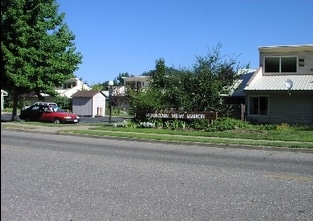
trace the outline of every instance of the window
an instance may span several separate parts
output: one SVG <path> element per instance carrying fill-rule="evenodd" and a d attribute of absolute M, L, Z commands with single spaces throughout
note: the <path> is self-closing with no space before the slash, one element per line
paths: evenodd
<path fill-rule="evenodd" d="M 265 73 L 293 73 L 297 72 L 297 57 L 287 56 L 282 57 L 276 56 L 266 56 L 264 60 Z"/>
<path fill-rule="evenodd" d="M 268 97 L 264 96 L 259 96 L 261 97 L 250 97 L 250 110 L 249 108 L 250 115 L 268 115 L 268 104 L 269 100 Z"/>
<path fill-rule="evenodd" d="M 76 82 L 68 82 L 63 84 L 63 89 L 68 89 L 72 88 L 76 86 Z"/>

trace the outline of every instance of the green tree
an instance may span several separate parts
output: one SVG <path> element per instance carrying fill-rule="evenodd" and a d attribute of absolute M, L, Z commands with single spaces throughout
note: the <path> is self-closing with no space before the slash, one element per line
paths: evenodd
<path fill-rule="evenodd" d="M 54 99 L 54 103 L 55 101 L 58 105 L 59 106 L 64 109 L 71 111 L 72 111 L 72 99 L 65 96 L 56 96 Z"/>
<path fill-rule="evenodd" d="M 137 91 L 136 91 L 129 89 L 131 88 L 127 89 L 127 93 L 129 104 L 132 110 L 136 112 L 139 111 L 152 111 L 162 109 L 166 107 L 168 105 L 165 105 L 162 101 L 162 97 L 161 92 L 162 91 L 151 88 L 147 90 L 141 90 Z"/>
<path fill-rule="evenodd" d="M 195 76 L 194 80 L 192 84 L 193 92 L 193 110 L 203 111 L 208 110 L 214 110 L 222 112 L 224 106 L 223 101 L 221 98 L 221 94 L 227 94 L 234 82 L 238 77 L 237 73 L 240 68 L 243 68 L 237 60 L 237 59 L 232 57 L 228 59 L 224 59 L 221 55 L 220 50 L 223 45 L 219 44 L 211 51 L 209 51 L 208 55 L 203 57 L 199 56 L 197 58 L 197 62 L 194 66 L 194 71 Z"/>
<path fill-rule="evenodd" d="M 161 59 L 156 60 L 156 63 L 155 70 L 151 71 L 150 74 L 150 79 L 149 86 L 150 88 L 164 90 L 166 86 L 167 78 L 166 68 L 165 61 L 163 58 L 159 58 Z"/>
<path fill-rule="evenodd" d="M 136 104 L 136 108 L 141 110 L 149 108 L 149 110 L 153 110 L 173 108 L 177 110 L 191 110 L 192 106 L 192 102 L 193 84 L 195 75 L 189 70 L 182 69 L 178 70 L 172 67 L 168 68 L 165 64 L 165 60 L 162 58 L 156 61 L 155 69 L 145 73 L 145 76 L 150 76 L 149 83 L 149 88 L 144 91 L 140 91 L 140 96 L 136 96 Z M 147 101 L 138 102 L 141 99 L 146 99 Z M 145 105 L 149 102 L 150 106 Z M 129 96 L 132 101 L 133 97 Z M 131 105 L 135 103 L 131 101 Z"/>
<path fill-rule="evenodd" d="M 1 0 L 1 59 L 2 63 L 1 70 L 1 88 L 7 90 L 10 94 L 13 100 L 12 120 L 16 120 L 19 99 L 25 94 L 34 93 L 40 98 L 43 92 L 52 96 L 56 95 L 54 88 L 60 85 L 67 79 L 74 77 L 73 73 L 82 61 L 82 55 L 77 52 L 74 44 L 75 36 L 69 29 L 67 25 L 63 22 L 65 15 L 64 13 L 58 14 L 58 4 L 53 0 Z"/>
<path fill-rule="evenodd" d="M 124 81 L 123 77 L 129 77 L 130 76 L 127 72 L 125 73 L 119 73 L 118 77 L 114 79 L 114 83 L 117 83 L 114 85 L 123 86 L 124 85 Z"/>
<path fill-rule="evenodd" d="M 167 74 L 166 89 L 164 95 L 166 102 L 164 103 L 168 103 L 169 107 L 173 108 L 177 110 L 191 110 L 192 102 L 191 104 L 192 98 L 193 89 L 192 87 L 192 83 L 194 80 L 194 75 L 191 71 L 187 70 L 178 70 L 173 68 L 169 68 L 167 71 L 168 75 Z"/>
<path fill-rule="evenodd" d="M 135 111 L 152 111 L 168 107 L 168 103 L 165 97 L 165 89 L 164 89 L 166 81 L 166 68 L 164 59 L 160 58 L 162 59 L 156 60 L 156 65 L 155 70 L 149 72 L 150 80 L 148 89 L 142 89 L 138 91 L 134 91 L 130 88 L 127 88 L 127 98 L 131 109 Z"/>
<path fill-rule="evenodd" d="M 148 104 L 155 105 L 154 110 L 161 108 L 173 108 L 177 110 L 196 111 L 200 111 L 215 110 L 222 114 L 224 112 L 229 111 L 221 98 L 221 94 L 227 94 L 234 83 L 238 76 L 236 72 L 240 69 L 245 67 L 239 63 L 236 58 L 231 57 L 228 59 L 224 59 L 220 52 L 222 45 L 218 43 L 217 47 L 212 49 L 205 57 L 198 56 L 192 70 L 178 70 L 174 68 L 170 68 L 166 67 L 164 58 L 156 61 L 155 69 L 144 74 L 150 77 L 150 86 L 144 93 L 150 94 L 148 99 L 156 99 L 154 102 L 150 100 Z M 144 104 L 144 102 L 139 102 L 139 99 L 144 98 L 148 98 L 143 96 L 139 97 L 137 95 L 136 100 L 137 109 L 139 104 Z M 158 95 L 153 98 L 152 94 Z M 158 91 L 161 93 L 156 93 Z"/>
<path fill-rule="evenodd" d="M 107 86 L 105 85 L 103 84 L 105 83 L 99 83 L 91 85 L 91 89 L 94 91 L 102 91 L 107 90 Z"/>

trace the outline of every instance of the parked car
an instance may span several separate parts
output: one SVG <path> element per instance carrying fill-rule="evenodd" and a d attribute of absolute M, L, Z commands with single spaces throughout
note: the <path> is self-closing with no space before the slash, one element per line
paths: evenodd
<path fill-rule="evenodd" d="M 35 104 L 40 105 L 44 105 L 55 106 L 59 106 L 55 103 L 53 102 L 40 102 L 42 101 L 33 103 L 33 105 L 37 105 Z"/>
<path fill-rule="evenodd" d="M 54 106 L 58 106 L 56 103 L 52 102 L 46 102 L 38 101 L 40 102 L 36 102 L 31 105 L 45 105 Z M 31 106 L 24 106 L 23 109 L 24 110 L 30 107 Z"/>
<path fill-rule="evenodd" d="M 42 105 L 36 104 L 31 106 L 26 109 L 21 111 L 19 117 L 21 120 L 30 121 L 51 122 L 56 124 L 65 123 L 78 123 L 80 120 L 79 116 L 75 114 L 66 112 L 66 111 L 61 108 L 57 106 L 51 105 L 46 105 L 48 104 Z"/>

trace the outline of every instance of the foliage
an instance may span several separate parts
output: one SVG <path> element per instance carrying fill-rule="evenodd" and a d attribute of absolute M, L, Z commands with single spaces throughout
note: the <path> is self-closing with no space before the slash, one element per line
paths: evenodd
<path fill-rule="evenodd" d="M 183 110 L 190 111 L 192 108 L 194 97 L 192 86 L 192 82 L 196 81 L 195 80 L 195 77 L 191 71 L 187 70 L 177 70 L 170 68 L 166 70 L 168 74 L 167 76 L 166 85 L 164 90 L 163 99 L 163 103 L 167 103 L 169 108 L 172 108 L 178 110 Z"/>
<path fill-rule="evenodd" d="M 208 126 L 208 125 L 210 122 L 208 120 L 204 119 L 200 119 L 198 120 L 194 120 L 190 122 L 189 121 L 190 128 L 192 128 L 196 130 L 205 130 Z"/>
<path fill-rule="evenodd" d="M 139 111 L 152 111 L 167 108 L 169 104 L 164 98 L 164 90 L 163 90 L 166 80 L 164 59 L 160 59 L 156 61 L 156 70 L 150 72 L 151 77 L 149 83 L 149 88 L 145 90 L 143 89 L 135 91 L 130 88 L 127 88 L 127 95 L 129 104 L 131 108 L 134 112 Z"/>
<path fill-rule="evenodd" d="M 98 84 L 94 84 L 90 86 L 93 91 L 103 91 L 107 89 L 107 86 L 104 85 L 104 83 L 96 83 Z"/>
<path fill-rule="evenodd" d="M 278 130 L 290 130 L 290 125 L 287 123 L 282 123 L 276 126 L 277 131 Z"/>
<path fill-rule="evenodd" d="M 163 128 L 163 123 L 162 119 L 149 119 L 155 126 L 155 128 Z"/>
<path fill-rule="evenodd" d="M 132 121 L 131 126 L 116 128 L 112 127 L 108 130 L 102 126 L 99 128 L 92 128 L 91 134 L 95 134 L 95 131 L 102 130 L 104 135 L 111 134 L 109 135 L 120 137 L 127 137 L 145 139 L 152 139 L 157 140 L 157 139 L 173 141 L 177 140 L 182 141 L 212 143 L 220 143 L 254 145 L 300 148 L 312 148 L 313 137 L 311 136 L 313 129 L 313 125 L 289 125 L 289 130 L 284 130 L 276 129 L 277 125 L 265 124 L 260 127 L 260 125 L 256 125 L 241 121 L 229 118 L 221 118 L 208 125 L 212 128 L 209 130 L 196 130 L 193 128 L 189 128 L 192 122 L 186 122 L 186 129 L 180 129 L 182 128 L 175 129 L 171 125 L 175 125 L 170 122 L 166 123 L 164 122 L 165 127 L 157 127 L 156 122 L 162 123 L 160 120 L 152 119 L 148 121 L 155 124 L 156 128 L 141 127 L 139 126 L 140 122 L 136 122 Z M 204 120 L 201 124 L 208 126 Z M 261 131 L 260 128 L 267 128 Z M 174 136 L 168 136 L 170 135 L 176 135 Z"/>
<path fill-rule="evenodd" d="M 130 76 L 127 72 L 125 73 L 119 73 L 118 77 L 114 79 L 114 85 L 116 85 L 120 86 L 124 85 L 124 81 L 123 77 L 129 77 Z"/>
<path fill-rule="evenodd" d="M 214 123 L 209 125 L 206 129 L 206 131 L 221 131 L 232 130 L 238 128 L 243 128 L 247 127 L 247 125 L 246 123 L 242 121 L 229 118 L 218 118 L 218 119 L 214 121 Z"/>
<path fill-rule="evenodd" d="M 43 92 L 52 96 L 56 95 L 54 88 L 60 85 L 67 79 L 74 77 L 73 73 L 78 68 L 78 64 L 82 62 L 82 54 L 75 52 L 76 48 L 73 42 L 75 38 L 74 34 L 70 31 L 67 25 L 63 22 L 65 15 L 64 13 L 58 14 L 58 6 L 55 0 L 1 0 L 1 59 L 2 63 L 1 68 L 1 88 L 7 91 L 12 98 L 13 102 L 12 120 L 16 119 L 18 101 L 24 94 L 33 93 L 40 99 Z"/>
<path fill-rule="evenodd" d="M 187 127 L 187 125 L 185 121 L 177 120 L 179 119 L 175 119 L 173 120 L 165 121 L 164 124 L 164 129 L 178 130 L 180 129 L 185 130 Z"/>
<path fill-rule="evenodd" d="M 166 87 L 167 79 L 166 71 L 165 60 L 162 58 L 156 61 L 156 63 L 155 70 L 150 73 L 150 79 L 149 86 L 151 89 L 155 89 L 162 90 Z"/>
<path fill-rule="evenodd" d="M 58 104 L 58 107 L 59 105 L 62 109 L 67 110 L 65 109 L 72 111 L 72 99 L 68 98 L 64 96 L 57 96 L 54 98 L 54 102 Z"/>
<path fill-rule="evenodd" d="M 207 56 L 202 57 L 198 56 L 197 58 L 197 62 L 194 66 L 194 72 L 196 81 L 192 82 L 194 83 L 193 88 L 194 92 L 195 102 L 193 105 L 193 110 L 205 111 L 206 110 L 214 110 L 220 112 L 223 105 L 223 101 L 220 96 L 222 94 L 228 94 L 231 87 L 238 76 L 236 74 L 240 67 L 239 61 L 238 63 L 235 57 L 228 60 L 224 60 L 220 53 L 221 48 L 221 44 L 218 44 L 216 48 L 209 52 Z"/>
<path fill-rule="evenodd" d="M 225 105 L 223 99 L 221 99 L 221 94 L 228 94 L 234 82 L 238 77 L 237 73 L 240 68 L 243 68 L 235 58 L 224 59 L 220 54 L 221 44 L 218 44 L 216 48 L 209 52 L 207 56 L 202 57 L 198 56 L 192 70 L 183 69 L 179 70 L 167 67 L 163 58 L 156 60 L 155 69 L 145 74 L 150 76 L 149 81 L 149 88 L 142 92 L 148 94 L 150 93 L 149 100 L 149 110 L 159 110 L 161 105 L 166 109 L 172 109 L 190 111 L 204 111 L 211 110 L 218 111 L 221 116 L 229 117 L 234 107 Z M 146 99 L 145 95 L 137 98 L 136 102 L 130 102 L 131 105 L 136 105 L 136 108 L 144 110 L 146 106 L 147 102 L 140 102 L 139 99 Z M 151 96 L 152 93 L 158 96 Z M 154 103 L 151 99 L 155 99 Z"/>
<path fill-rule="evenodd" d="M 128 101 L 130 105 L 135 112 L 138 111 L 152 111 L 157 109 L 161 109 L 167 106 L 167 105 L 162 102 L 162 92 L 158 90 L 151 88 L 146 91 L 142 90 L 136 91 L 130 90 L 132 89 L 127 89 L 128 97 Z"/>
<path fill-rule="evenodd" d="M 90 86 L 93 89 L 91 90 L 98 91 L 103 91 L 108 90 L 109 82 L 110 81 L 106 81 L 102 83 L 97 83 Z M 126 71 L 126 73 L 119 73 L 118 77 L 116 77 L 113 81 L 113 85 L 117 86 L 121 86 L 124 85 L 124 81 L 123 77 L 129 77 L 129 75 Z"/>
<path fill-rule="evenodd" d="M 139 127 L 142 128 L 155 128 L 155 124 L 151 122 L 140 122 Z"/>
<path fill-rule="evenodd" d="M 113 126 L 114 127 L 122 127 L 127 128 L 125 127 L 133 128 L 137 127 L 137 125 L 133 123 L 134 122 L 128 120 L 124 120 L 123 122 L 114 123 Z"/>

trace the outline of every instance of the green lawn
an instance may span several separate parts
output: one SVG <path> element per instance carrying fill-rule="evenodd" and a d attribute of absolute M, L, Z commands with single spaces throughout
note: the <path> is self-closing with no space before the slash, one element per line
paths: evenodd
<path fill-rule="evenodd" d="M 115 127 L 111 124 L 107 123 L 90 124 L 84 123 L 79 123 L 77 126 L 73 124 L 73 128 L 67 128 L 68 124 L 57 125 L 50 123 L 28 122 L 21 121 L 14 123 L 18 127 L 24 125 L 28 125 L 54 127 L 59 127 L 59 132 L 66 133 L 84 134 L 85 135 L 101 137 L 114 137 L 135 139 L 158 140 L 173 142 L 186 142 L 208 144 L 235 145 L 244 145 L 280 147 L 295 148 L 302 148 L 313 149 L 313 126 L 281 126 L 275 127 L 259 126 L 237 127 L 239 128 L 229 130 L 212 132 L 195 130 L 171 129 L 142 128 L 122 127 Z M 89 130 L 83 130 L 79 129 L 79 125 L 89 125 Z"/>
<path fill-rule="evenodd" d="M 107 136 L 128 138 L 145 139 L 171 141 L 191 142 L 204 143 L 215 143 L 229 145 L 233 144 L 246 145 L 269 146 L 295 148 L 309 148 L 313 149 L 313 130 L 305 127 L 291 127 L 287 129 L 277 130 L 262 130 L 254 128 L 244 129 L 243 128 L 223 131 L 214 132 L 179 130 L 144 128 L 118 128 L 106 125 L 100 125 L 96 126 L 92 126 L 88 131 L 80 131 L 74 130 L 70 132 L 98 136 Z"/>

